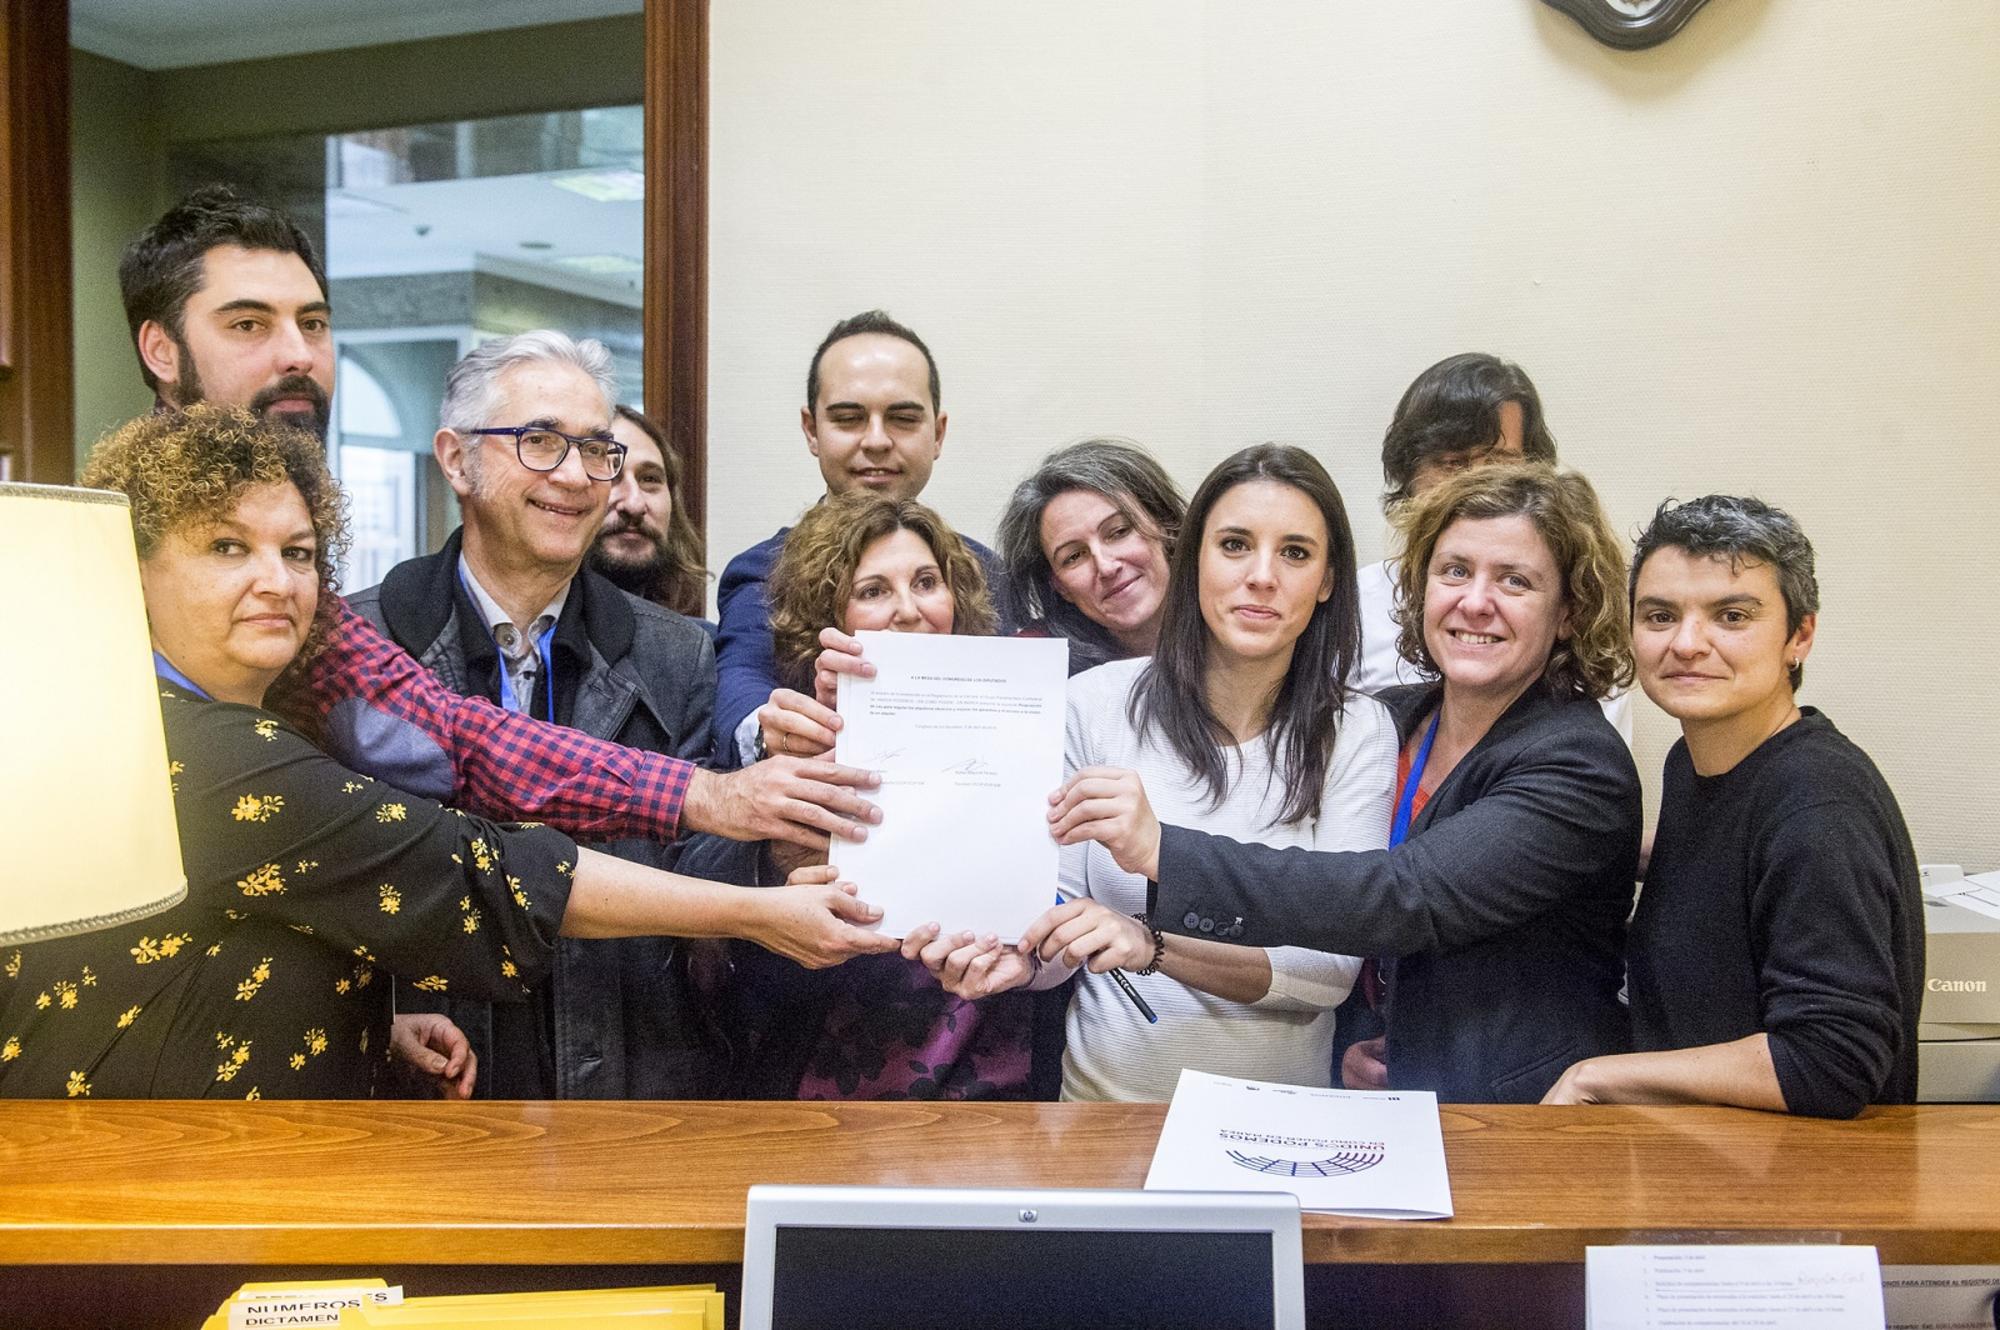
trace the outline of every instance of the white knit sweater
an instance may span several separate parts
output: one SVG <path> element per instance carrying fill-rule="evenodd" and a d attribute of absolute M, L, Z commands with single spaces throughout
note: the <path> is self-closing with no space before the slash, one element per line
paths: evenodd
<path fill-rule="evenodd" d="M 1131 979 L 1160 1017 L 1157 1025 L 1146 1023 L 1108 976 L 1083 974 L 1068 1012 L 1062 1097 L 1087 1100 L 1169 1100 L 1183 1067 L 1251 1079 L 1320 1086 L 1329 1084 L 1335 1008 L 1349 994 L 1360 959 L 1293 947 L 1268 948 L 1273 980 L 1267 996 L 1248 1006 L 1195 990 L 1161 974 Z M 1368 696 L 1351 696 L 1341 723 L 1324 796 L 1317 816 L 1295 825 L 1273 825 L 1285 792 L 1272 778 L 1270 755 L 1262 738 L 1232 752 L 1233 779 L 1221 804 L 1213 807 L 1206 788 L 1156 735 L 1139 738 L 1126 717 L 1130 693 L 1146 660 L 1115 661 L 1069 681 L 1065 765 L 1069 773 L 1086 766 L 1113 766 L 1138 771 L 1158 820 L 1250 842 L 1324 850 L 1377 849 L 1386 845 L 1397 759 L 1395 726 L 1385 707 Z M 1122 871 L 1104 848 L 1095 842 L 1063 848 L 1060 872 L 1065 889 L 1129 914 L 1146 909 L 1145 879 Z"/>

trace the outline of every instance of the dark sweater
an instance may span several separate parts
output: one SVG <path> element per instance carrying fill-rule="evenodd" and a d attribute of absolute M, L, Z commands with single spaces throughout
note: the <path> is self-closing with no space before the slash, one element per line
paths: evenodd
<path fill-rule="evenodd" d="M 1630 932 L 1629 989 L 1636 1048 L 1647 1051 L 1703 1046 L 1767 1032 L 1777 1077 L 1791 1112 L 1849 1118 L 1870 1103 L 1914 1103 L 1917 1085 L 1916 1032 L 1924 972 L 1924 936 L 1918 868 L 1896 800 L 1871 760 L 1818 711 L 1806 707 L 1800 720 L 1768 740 L 1729 771 L 1713 778 L 1696 775 L 1684 741 L 1676 744 L 1666 761 L 1662 806 L 1652 859 Z"/>

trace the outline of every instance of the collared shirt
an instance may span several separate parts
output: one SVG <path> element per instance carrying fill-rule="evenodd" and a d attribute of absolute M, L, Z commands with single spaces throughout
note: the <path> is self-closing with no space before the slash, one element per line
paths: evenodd
<path fill-rule="evenodd" d="M 341 728 L 354 728 L 353 710 L 367 713 L 368 723 L 405 727 L 420 734 L 450 772 L 440 786 L 441 801 L 495 819 L 538 819 L 583 839 L 603 841 L 632 838 L 673 840 L 695 765 L 682 759 L 605 742 L 571 728 L 537 723 L 478 699 L 455 693 L 341 601 L 321 652 L 309 664 L 298 687 L 287 689 L 281 706 L 323 728 L 331 716 Z"/>
<path fill-rule="evenodd" d="M 507 675 L 512 704 L 509 709 L 526 714 L 533 711 L 532 701 L 535 688 L 543 685 L 541 674 L 544 663 L 536 643 L 553 628 L 569 596 L 573 581 L 567 582 L 540 614 L 536 615 L 525 629 L 518 626 L 481 583 L 462 554 L 457 567 L 473 602 L 483 617 L 485 626 L 499 652 L 501 664 Z"/>

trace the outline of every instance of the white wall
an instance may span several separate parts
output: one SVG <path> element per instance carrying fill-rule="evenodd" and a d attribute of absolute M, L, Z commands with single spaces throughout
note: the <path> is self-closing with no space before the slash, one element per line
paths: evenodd
<path fill-rule="evenodd" d="M 1986 594 L 2000 563 L 2000 260 L 1993 217 L 2000 208 L 2000 8 L 1986 0 L 1713 0 L 1674 41 L 1647 53 L 1613 53 L 1534 0 L 1205 2 L 1201 0 L 852 0 L 836 6 L 733 0 L 712 12 L 710 539 L 718 561 L 789 520 L 818 490 L 795 423 L 809 349 L 836 318 L 879 304 L 919 329 L 939 355 L 951 432 L 927 498 L 971 534 L 989 537 L 1008 486 L 1048 448 L 1089 431 L 1126 432 L 1150 444 L 1187 486 L 1241 444 L 1275 438 L 1314 448 L 1346 493 L 1366 554 L 1380 550 L 1378 442 L 1396 398 L 1417 370 L 1448 353 L 1482 348 L 1520 360 L 1540 385 L 1565 461 L 1592 475 L 1628 535 L 1665 495 L 1752 491 L 1797 513 L 1818 546 L 1825 609 L 1802 700 L 1822 707 L 1884 766 L 1926 859 L 2000 866 L 1993 765 L 2000 756 L 2000 619 Z M 1673 726 L 1641 699 L 1639 760 L 1652 785 Z"/>

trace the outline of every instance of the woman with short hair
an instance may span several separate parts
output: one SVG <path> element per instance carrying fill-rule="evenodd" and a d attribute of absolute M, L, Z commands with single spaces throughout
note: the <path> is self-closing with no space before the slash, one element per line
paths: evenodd
<path fill-rule="evenodd" d="M 1829 1117 L 1852 1117 L 1870 1103 L 1913 1103 L 1917 1092 L 1917 1027 L 1925 972 L 1923 904 L 1915 854 L 1895 797 L 1873 762 L 1822 713 L 1795 700 L 1816 632 L 1819 601 L 1812 546 L 1792 516 L 1755 499 L 1715 495 L 1661 507 L 1638 541 L 1631 568 L 1630 601 L 1639 682 L 1652 701 L 1681 722 L 1682 736 L 1666 758 L 1658 832 L 1627 949 L 1635 1053 L 1586 1059 L 1569 1068 L 1546 1098 L 1551 1103 L 1716 1103 Z"/>

